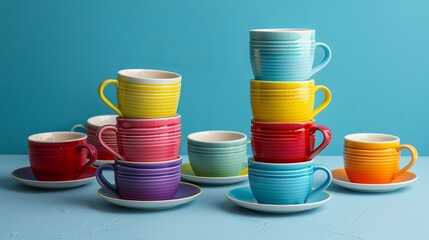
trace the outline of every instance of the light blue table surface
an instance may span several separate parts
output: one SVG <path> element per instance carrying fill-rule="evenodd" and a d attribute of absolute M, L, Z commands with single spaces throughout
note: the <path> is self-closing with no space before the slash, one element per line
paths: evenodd
<path fill-rule="evenodd" d="M 203 193 L 191 203 L 172 209 L 160 211 L 137 211 L 112 205 L 100 198 L 96 193 L 99 186 L 96 182 L 74 189 L 56 191 L 35 189 L 21 184 L 11 179 L 10 172 L 17 168 L 28 166 L 28 157 L 24 155 L 0 155 L 0 239 L 121 239 L 247 239 L 393 239 L 429 239 L 429 188 L 428 184 L 429 157 L 421 157 L 411 171 L 419 175 L 419 179 L 410 186 L 394 192 L 378 194 L 360 193 L 347 190 L 332 185 L 327 189 L 333 197 L 327 204 L 317 209 L 301 213 L 277 215 L 255 212 L 237 206 L 226 199 L 224 193 L 230 189 L 247 185 L 247 181 L 239 184 L 217 187 L 203 186 Z M 342 157 L 317 157 L 315 161 L 326 165 L 332 169 L 342 167 Z M 322 181 L 321 176 L 316 175 L 316 182 Z"/>

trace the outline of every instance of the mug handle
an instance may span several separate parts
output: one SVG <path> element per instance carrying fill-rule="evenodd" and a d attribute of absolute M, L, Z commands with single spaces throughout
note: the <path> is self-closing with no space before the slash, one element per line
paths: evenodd
<path fill-rule="evenodd" d="M 320 42 L 316 42 L 315 47 L 315 48 L 319 47 L 323 48 L 324 52 L 325 53 L 324 58 L 318 65 L 313 67 L 311 71 L 311 75 L 309 76 L 312 76 L 321 70 L 330 62 L 332 55 L 331 50 L 327 44 Z"/>
<path fill-rule="evenodd" d="M 86 164 L 80 167 L 77 172 L 76 177 L 77 178 L 86 170 L 93 165 L 94 162 L 96 161 L 98 153 L 96 147 L 91 144 L 82 144 L 84 145 L 80 145 L 76 146 L 76 150 L 79 152 L 80 152 L 85 149 L 87 150 L 87 158 L 89 158 L 89 159 Z"/>
<path fill-rule="evenodd" d="M 309 199 L 310 199 L 316 195 L 318 193 L 324 190 L 331 184 L 332 180 L 332 174 L 330 170 L 325 166 L 320 164 L 315 164 L 313 168 L 313 175 L 317 170 L 321 170 L 327 173 L 327 177 L 324 183 L 319 186 L 310 192 L 305 201 L 307 203 Z"/>
<path fill-rule="evenodd" d="M 325 96 L 325 97 L 323 101 L 317 108 L 313 110 L 312 117 L 313 118 L 324 109 L 327 107 L 331 100 L 332 95 L 331 94 L 330 90 L 326 87 L 321 85 L 316 85 L 315 88 L 315 95 L 317 91 L 321 90 L 324 92 Z"/>
<path fill-rule="evenodd" d="M 332 136 L 330 129 L 324 126 L 313 126 L 310 130 L 311 135 L 310 136 L 316 131 L 319 131 L 323 134 L 324 138 L 322 143 L 315 149 L 310 153 L 307 159 L 307 160 L 311 160 L 312 159 L 320 153 L 323 149 L 327 147 L 327 145 L 331 142 Z"/>
<path fill-rule="evenodd" d="M 410 168 L 414 165 L 418 157 L 418 153 L 416 149 L 416 148 L 411 145 L 407 144 L 403 144 L 398 147 L 399 152 L 402 149 L 408 149 L 411 153 L 411 159 L 409 163 L 403 168 L 396 173 L 393 177 L 392 180 L 394 180 L 404 173 Z"/>
<path fill-rule="evenodd" d="M 107 85 L 112 84 L 113 84 L 116 86 L 116 90 L 119 86 L 119 81 L 114 79 L 109 79 L 104 81 L 99 85 L 98 92 L 101 99 L 104 103 L 112 109 L 121 117 L 123 117 L 123 115 L 120 109 L 116 106 L 109 100 L 105 97 L 104 93 L 104 89 Z"/>
<path fill-rule="evenodd" d="M 108 151 L 116 157 L 121 160 L 124 160 L 124 157 L 122 156 L 107 144 L 104 141 L 102 137 L 104 131 L 109 130 L 113 130 L 117 135 L 118 130 L 116 126 L 114 125 L 106 125 L 102 127 L 97 131 L 97 138 L 101 145 Z"/>
<path fill-rule="evenodd" d="M 77 124 L 73 126 L 70 131 L 73 132 L 77 131 L 75 130 L 79 128 L 80 128 L 84 130 L 86 133 L 86 127 L 82 124 Z"/>
<path fill-rule="evenodd" d="M 116 189 L 114 185 L 109 182 L 104 176 L 103 174 L 103 170 L 110 170 L 114 171 L 114 165 L 112 164 L 103 164 L 97 168 L 96 175 L 96 179 L 97 181 L 103 188 L 107 190 L 111 193 L 118 197 L 117 189 Z"/>

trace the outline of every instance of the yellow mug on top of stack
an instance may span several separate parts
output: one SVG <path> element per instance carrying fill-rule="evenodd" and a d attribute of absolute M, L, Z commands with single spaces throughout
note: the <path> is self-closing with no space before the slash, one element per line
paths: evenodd
<path fill-rule="evenodd" d="M 98 92 L 102 101 L 116 112 L 120 117 L 129 118 L 161 118 L 175 116 L 177 113 L 177 109 L 180 97 L 181 87 L 181 75 L 173 72 L 147 69 L 126 69 L 118 71 L 118 79 L 109 79 L 104 81 L 100 84 Z M 111 83 L 116 86 L 118 106 L 114 105 L 110 100 L 105 97 L 104 92 L 104 88 Z"/>
<path fill-rule="evenodd" d="M 251 105 L 254 118 L 255 121 L 270 122 L 305 122 L 312 119 L 325 108 L 327 107 L 331 100 L 331 93 L 327 87 L 320 85 L 314 85 L 314 80 L 305 81 L 298 81 L 294 82 L 280 81 L 267 81 L 251 80 Z M 315 96 L 316 92 L 320 90 L 323 91 L 325 96 L 324 100 L 318 107 L 314 108 Z"/>

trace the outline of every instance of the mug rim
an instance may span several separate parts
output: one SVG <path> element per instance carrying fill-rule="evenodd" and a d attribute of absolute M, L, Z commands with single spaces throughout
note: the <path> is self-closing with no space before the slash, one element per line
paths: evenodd
<path fill-rule="evenodd" d="M 162 70 L 152 69 L 124 69 L 118 71 L 118 75 L 124 77 L 124 81 L 136 83 L 159 84 L 173 83 L 180 82 L 182 77 L 180 74 L 174 72 Z M 139 76 L 139 74 L 144 74 L 149 72 L 150 73 L 160 74 L 160 77 L 148 76 L 149 77 L 143 76 Z"/>
<path fill-rule="evenodd" d="M 87 134 L 78 132 L 58 131 L 54 132 L 46 132 L 33 134 L 28 137 L 28 141 L 36 143 L 60 143 L 73 142 L 87 139 Z M 69 137 L 75 136 L 75 137 L 71 139 L 61 140 L 56 141 L 54 140 L 47 141 L 46 139 L 47 135 L 72 135 Z"/>
<path fill-rule="evenodd" d="M 94 127 L 101 127 L 107 125 L 115 125 L 116 123 L 116 118 L 119 116 L 117 115 L 96 115 L 98 116 L 93 116 L 87 119 L 87 124 Z M 101 125 L 94 122 L 96 118 L 106 118 L 106 120 L 114 120 L 113 122 Z"/>
<path fill-rule="evenodd" d="M 282 33 L 295 32 L 315 32 L 315 30 L 314 29 L 304 28 L 268 28 L 266 29 L 253 29 L 249 31 L 252 33 L 256 32 L 269 33 L 278 32 Z"/>
<path fill-rule="evenodd" d="M 192 133 L 187 136 L 188 141 L 191 141 L 203 143 L 212 143 L 216 144 L 223 143 L 233 143 L 242 141 L 247 139 L 247 135 L 243 133 L 234 131 L 222 130 L 207 130 L 209 131 L 204 131 L 196 132 Z M 230 140 L 219 140 L 217 141 L 200 139 L 196 139 L 196 136 L 207 134 L 208 133 L 225 133 L 229 134 L 238 135 L 241 137 L 236 139 Z"/>
<path fill-rule="evenodd" d="M 314 160 L 304 161 L 304 162 L 286 163 L 276 163 L 260 162 L 255 160 L 254 157 L 250 156 L 249 158 L 248 156 L 248 161 L 254 163 L 254 164 L 258 164 L 268 166 L 294 166 L 307 165 L 313 163 L 314 165 Z"/>
<path fill-rule="evenodd" d="M 388 134 L 378 133 L 352 133 L 354 134 L 349 134 L 344 137 L 345 142 L 346 141 L 360 143 L 371 143 L 375 144 L 384 143 L 395 143 L 400 141 L 400 138 L 396 136 Z M 370 138 L 368 140 L 361 138 L 364 137 Z M 376 139 L 379 138 L 379 140 Z"/>

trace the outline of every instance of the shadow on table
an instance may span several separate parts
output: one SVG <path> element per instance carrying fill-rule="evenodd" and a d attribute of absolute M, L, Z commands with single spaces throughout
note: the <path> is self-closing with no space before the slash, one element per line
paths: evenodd
<path fill-rule="evenodd" d="M 317 208 L 305 211 L 293 213 L 270 213 L 260 212 L 241 207 L 225 199 L 224 201 L 220 201 L 216 203 L 215 207 L 221 210 L 229 213 L 238 215 L 242 216 L 255 217 L 265 217 L 269 216 L 271 218 L 283 218 L 287 217 L 308 216 L 314 214 L 320 213 L 324 211 L 324 206 Z"/>
<path fill-rule="evenodd" d="M 37 194 L 38 193 L 49 192 L 62 191 L 66 191 L 66 189 L 62 190 L 56 189 L 44 189 L 36 188 L 22 184 L 14 180 L 9 176 L 4 176 L 0 177 L 0 188 L 10 191 L 25 193 Z"/>

